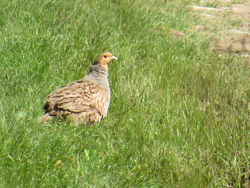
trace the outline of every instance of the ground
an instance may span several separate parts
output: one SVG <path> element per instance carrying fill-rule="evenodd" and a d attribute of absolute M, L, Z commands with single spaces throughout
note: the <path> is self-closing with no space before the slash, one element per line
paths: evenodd
<path fill-rule="evenodd" d="M 219 53 L 236 53 L 241 55 L 245 57 L 250 61 L 250 1 L 245 1 L 242 3 L 233 4 L 228 0 L 226 1 L 221 1 L 215 4 L 216 1 L 211 2 L 207 1 L 205 2 L 201 2 L 200 5 L 196 5 L 188 6 L 194 11 L 194 15 L 200 17 L 200 22 L 196 25 L 192 27 L 193 31 L 197 32 L 201 32 L 205 34 L 213 36 L 214 41 L 212 43 L 212 47 L 216 48 Z"/>
<path fill-rule="evenodd" d="M 238 0 L 226 1 L 215 0 L 211 1 L 189 0 L 170 1 L 162 0 L 141 0 L 133 1 L 105 0 L 91 1 L 73 0 L 24 1 L 14 0 L 1 0 L 0 5 L 0 98 L 1 102 L 0 111 L 0 187 L 145 187 L 199 187 L 248 188 L 250 183 L 250 111 L 249 32 L 249 1 Z M 108 116 L 93 126 L 75 126 L 66 121 L 57 120 L 43 124 L 36 121 L 44 112 L 42 108 L 44 99 L 54 90 L 87 74 L 96 55 L 104 51 L 111 51 L 119 60 L 109 65 L 109 78 L 112 94 Z"/>

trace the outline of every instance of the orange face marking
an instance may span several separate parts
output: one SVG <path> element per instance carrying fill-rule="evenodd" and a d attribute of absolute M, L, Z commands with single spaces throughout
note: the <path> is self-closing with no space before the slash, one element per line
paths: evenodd
<path fill-rule="evenodd" d="M 101 54 L 97 57 L 97 58 L 95 62 L 98 63 L 103 67 L 107 68 L 107 66 L 112 60 L 116 60 L 118 58 L 114 56 L 109 52 L 105 52 Z"/>

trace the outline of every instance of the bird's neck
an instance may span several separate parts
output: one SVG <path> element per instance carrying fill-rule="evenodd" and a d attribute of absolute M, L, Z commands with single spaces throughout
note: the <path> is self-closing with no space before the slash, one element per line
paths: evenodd
<path fill-rule="evenodd" d="M 106 75 L 108 74 L 108 68 L 106 64 L 106 66 L 104 65 L 98 64 L 100 63 L 94 63 L 93 66 L 92 66 L 90 71 L 89 74 L 93 74 L 91 73 L 95 74 Z"/>
<path fill-rule="evenodd" d="M 109 87 L 108 76 L 108 72 L 107 68 L 105 68 L 101 66 L 98 64 L 93 64 L 93 65 L 90 71 L 83 79 L 84 79 L 95 84 L 100 87 L 107 90 L 108 93 L 110 93 Z"/>

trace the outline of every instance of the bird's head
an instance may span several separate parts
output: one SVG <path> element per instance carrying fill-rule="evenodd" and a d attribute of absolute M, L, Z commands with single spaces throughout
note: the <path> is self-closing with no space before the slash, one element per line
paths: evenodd
<path fill-rule="evenodd" d="M 107 65 L 113 60 L 117 60 L 118 58 L 114 56 L 109 52 L 105 52 L 101 53 L 96 59 L 95 62 L 96 63 L 102 66 L 102 67 L 107 68 Z"/>

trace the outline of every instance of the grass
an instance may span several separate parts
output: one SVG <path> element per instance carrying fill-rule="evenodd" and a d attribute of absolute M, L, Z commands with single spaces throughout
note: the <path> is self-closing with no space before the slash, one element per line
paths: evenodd
<path fill-rule="evenodd" d="M 33 1 L 3 0 L 0 3 L 0 99 L 1 103 L 0 112 L 0 187 L 231 187 L 242 187 L 249 182 L 249 145 L 250 141 L 249 108 L 250 93 L 248 64 L 242 59 L 233 55 L 218 56 L 209 46 L 209 38 L 190 32 L 189 28 L 197 21 L 187 7 L 189 1 L 180 1 L 176 2 L 152 0 L 124 1 L 113 0 L 87 1 L 71 0 L 67 1 L 57 0 Z M 37 119 L 43 114 L 42 105 L 46 96 L 55 89 L 69 82 L 82 77 L 88 72 L 92 62 L 99 53 L 106 50 L 110 51 L 120 59 L 109 66 L 110 82 L 112 90 L 112 99 L 107 118 L 95 125 L 75 127 L 66 122 L 56 121 L 45 126 L 37 123 Z M 180 39 L 173 39 L 171 29 L 183 31 L 186 36 Z"/>

